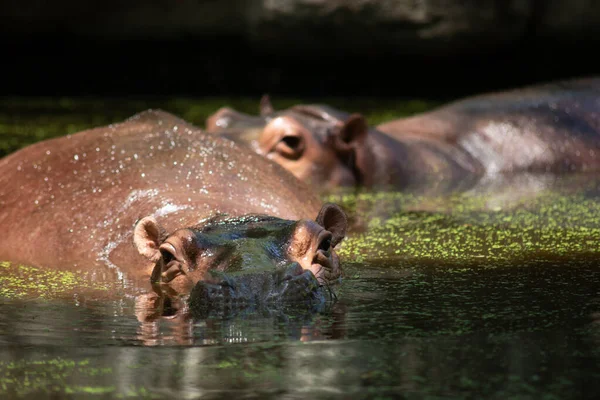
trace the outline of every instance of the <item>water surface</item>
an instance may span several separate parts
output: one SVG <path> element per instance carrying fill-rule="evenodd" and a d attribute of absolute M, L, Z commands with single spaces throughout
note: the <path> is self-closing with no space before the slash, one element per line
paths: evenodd
<path fill-rule="evenodd" d="M 136 315 L 136 299 L 109 273 L 81 274 L 0 263 L 0 397 L 51 398 L 70 396 L 108 398 L 288 398 L 527 399 L 600 398 L 600 177 L 591 175 L 524 175 L 508 179 L 491 179 L 462 193 L 441 193 L 433 188 L 413 193 L 346 191 L 325 196 L 348 209 L 354 226 L 339 250 L 346 273 L 335 303 L 318 313 L 241 313 L 232 317 L 201 320 L 166 319 L 141 323 Z M 120 120 L 150 106 L 165 108 L 201 126 L 204 116 L 228 99 L 163 101 L 37 100 L 3 99 L 0 114 L 0 138 L 5 154 L 29 142 Z M 371 120 L 410 112 L 415 103 L 395 112 L 396 102 L 377 106 L 367 102 Z M 254 113 L 254 99 L 244 99 L 231 105 Z"/>

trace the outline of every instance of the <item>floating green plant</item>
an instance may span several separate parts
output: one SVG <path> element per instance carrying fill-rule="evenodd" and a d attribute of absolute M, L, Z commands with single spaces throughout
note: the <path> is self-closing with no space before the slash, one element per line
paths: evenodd
<path fill-rule="evenodd" d="M 544 253 L 565 256 L 571 254 L 596 253 L 600 251 L 600 225 L 597 221 L 600 216 L 600 204 L 594 199 L 587 198 L 582 194 L 565 195 L 549 191 L 512 203 L 509 208 L 498 207 L 488 208 L 489 197 L 482 196 L 453 195 L 436 197 L 418 196 L 393 192 L 330 195 L 326 200 L 338 202 L 348 210 L 358 228 L 343 243 L 340 253 L 342 257 L 358 261 L 381 259 L 426 259 L 444 261 L 474 260 L 496 262 L 525 258 L 529 255 Z"/>
<path fill-rule="evenodd" d="M 14 264 L 7 262 L 0 262 L 0 298 L 54 298 L 69 294 L 78 289 L 85 288 L 104 291 L 108 290 L 107 286 L 91 282 L 70 271 L 51 270 L 22 265 Z"/>
<path fill-rule="evenodd" d="M 87 395 L 105 396 L 110 395 L 117 398 L 138 397 L 147 398 L 161 398 L 144 387 L 133 387 L 117 389 L 114 385 L 86 385 L 87 382 L 97 382 L 100 377 L 110 377 L 108 381 L 113 381 L 113 370 L 109 367 L 99 368 L 93 366 L 89 359 L 78 361 L 58 357 L 52 359 L 32 361 L 27 360 L 9 361 L 0 361 L 0 395 L 8 395 L 25 396 L 42 393 L 51 394 L 58 396 Z"/>

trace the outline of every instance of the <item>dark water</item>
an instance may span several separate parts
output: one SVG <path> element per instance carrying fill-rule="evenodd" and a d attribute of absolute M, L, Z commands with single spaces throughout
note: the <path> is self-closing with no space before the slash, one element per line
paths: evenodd
<path fill-rule="evenodd" d="M 350 210 L 354 228 L 340 248 L 346 276 L 337 290 L 338 301 L 320 313 L 281 313 L 238 315 L 227 319 L 190 320 L 168 319 L 141 324 L 136 316 L 135 298 L 108 296 L 123 289 L 108 276 L 80 276 L 0 263 L 0 397 L 52 398 L 73 397 L 116 398 L 280 398 L 533 399 L 600 399 L 600 176 L 570 175 L 565 177 L 529 176 L 486 182 L 462 194 L 340 193 L 327 197 Z M 40 110 L 53 110 L 40 116 L 55 132 L 26 112 L 33 106 L 21 105 L 2 115 L 4 135 L 38 123 L 44 137 L 65 129 L 68 112 L 46 104 Z M 129 111 L 132 103 L 123 102 L 105 113 L 97 109 L 72 111 L 83 126 L 90 117 L 99 119 Z"/>

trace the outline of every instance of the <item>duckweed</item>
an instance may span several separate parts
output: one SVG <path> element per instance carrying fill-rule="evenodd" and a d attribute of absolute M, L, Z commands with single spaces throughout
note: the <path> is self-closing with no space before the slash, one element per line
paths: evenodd
<path fill-rule="evenodd" d="M 61 296 L 72 293 L 74 289 L 86 288 L 104 291 L 108 290 L 107 286 L 100 284 L 93 283 L 79 276 L 75 272 L 55 270 L 49 270 L 23 265 L 12 264 L 8 262 L 0 262 L 0 268 L 2 268 L 2 273 L 0 276 L 0 297 L 12 299 L 19 298 L 41 298 L 45 299 L 61 297 Z"/>
<path fill-rule="evenodd" d="M 113 385 L 93 385 L 73 384 L 73 382 L 95 382 L 101 377 L 107 377 L 110 382 L 114 380 L 112 367 L 100 368 L 93 367 L 89 359 L 78 361 L 58 357 L 53 359 L 30 361 L 26 360 L 10 361 L 0 361 L 0 395 L 9 395 L 24 396 L 43 393 L 59 396 L 64 395 L 110 395 L 117 398 L 130 397 L 156 398 L 161 397 L 152 393 L 143 387 L 130 387 L 121 392 Z"/>
<path fill-rule="evenodd" d="M 588 199 L 582 194 L 565 195 L 552 192 L 544 192 L 533 198 L 528 198 L 505 209 L 501 208 L 487 209 L 487 196 L 454 195 L 435 198 L 392 192 L 388 193 L 370 193 L 331 195 L 325 200 L 338 202 L 345 207 L 363 229 L 357 229 L 358 233 L 351 234 L 343 243 L 340 253 L 342 257 L 357 261 L 384 259 L 425 259 L 443 261 L 477 261 L 481 264 L 489 266 L 493 263 L 509 263 L 517 259 L 526 259 L 542 253 L 561 256 L 586 253 L 597 253 L 600 249 L 600 226 L 597 222 L 600 211 L 600 204 L 593 199 Z"/>

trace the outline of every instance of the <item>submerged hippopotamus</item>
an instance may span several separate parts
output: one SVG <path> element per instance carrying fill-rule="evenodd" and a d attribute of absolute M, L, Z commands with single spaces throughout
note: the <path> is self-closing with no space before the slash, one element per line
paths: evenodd
<path fill-rule="evenodd" d="M 239 302 L 320 299 L 321 287 L 334 282 L 341 276 L 340 264 L 334 248 L 345 236 L 347 222 L 343 211 L 334 204 L 322 204 L 309 188 L 279 166 L 226 139 L 205 135 L 197 128 L 166 112 L 152 110 L 135 115 L 124 122 L 37 143 L 0 159 L 0 225 L 4 228 L 0 245 L 0 259 L 45 267 L 91 270 L 108 266 L 132 282 L 152 282 L 175 294 L 195 294 L 192 299 L 198 307 L 206 307 L 214 298 L 235 300 Z"/>
<path fill-rule="evenodd" d="M 444 182 L 450 186 L 461 183 L 467 186 L 485 176 L 523 172 L 600 171 L 600 78 L 587 78 L 527 87 L 505 92 L 481 95 L 454 102 L 431 111 L 369 127 L 363 115 L 345 113 L 324 105 L 299 105 L 276 113 L 263 99 L 262 130 L 257 130 L 257 117 L 247 117 L 222 108 L 207 121 L 207 132 L 218 132 L 224 129 L 244 129 L 251 121 L 255 134 L 248 142 L 256 151 L 283 166 L 300 179 L 320 187 L 357 185 L 368 187 L 391 186 L 395 188 Z"/>

